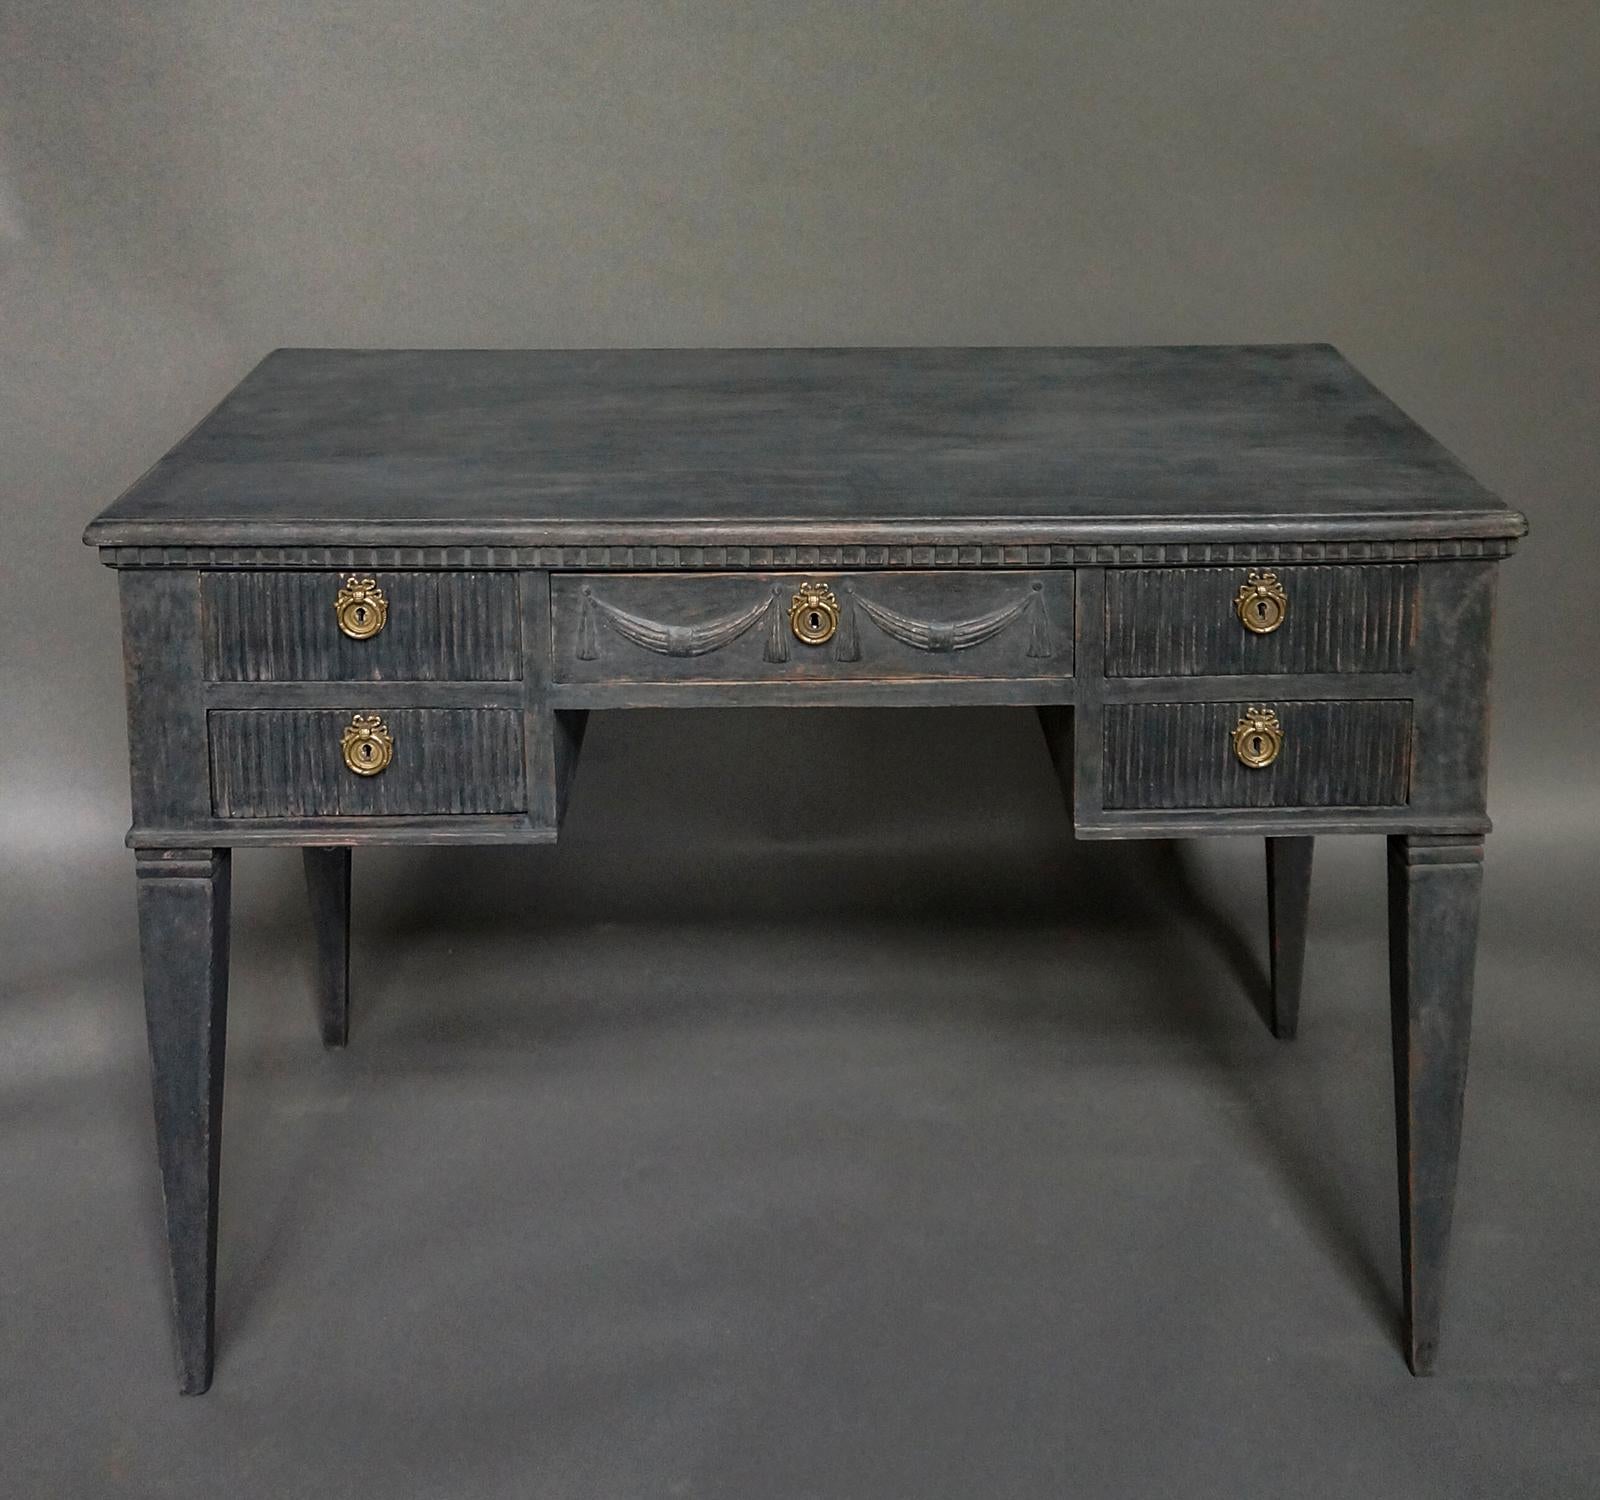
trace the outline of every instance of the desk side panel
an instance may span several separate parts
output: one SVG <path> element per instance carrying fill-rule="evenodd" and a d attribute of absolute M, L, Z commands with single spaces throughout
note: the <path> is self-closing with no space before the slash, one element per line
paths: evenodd
<path fill-rule="evenodd" d="M 1415 659 L 1416 699 L 1414 721 L 1411 811 L 1418 829 L 1434 828 L 1431 818 L 1486 817 L 1492 635 L 1495 608 L 1496 564 L 1478 561 L 1438 562 L 1419 568 L 1420 601 Z"/>
<path fill-rule="evenodd" d="M 134 827 L 169 828 L 208 822 L 211 816 L 199 573 L 188 569 L 119 570 L 128 725 L 132 811 Z"/>

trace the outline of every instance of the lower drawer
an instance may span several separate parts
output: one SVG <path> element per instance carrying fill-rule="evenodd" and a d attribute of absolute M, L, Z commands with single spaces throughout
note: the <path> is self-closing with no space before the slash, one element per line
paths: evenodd
<path fill-rule="evenodd" d="M 1401 806 L 1408 801 L 1411 751 L 1411 703 L 1401 700 L 1352 701 L 1230 702 L 1111 704 L 1104 709 L 1104 805 L 1108 809 L 1261 808 Z M 1267 717 L 1264 724 L 1251 716 L 1257 708 Z"/>
<path fill-rule="evenodd" d="M 366 715 L 348 710 L 212 710 L 208 716 L 213 810 L 218 817 L 251 818 L 515 813 L 526 809 L 521 714 L 512 709 L 407 708 Z"/>

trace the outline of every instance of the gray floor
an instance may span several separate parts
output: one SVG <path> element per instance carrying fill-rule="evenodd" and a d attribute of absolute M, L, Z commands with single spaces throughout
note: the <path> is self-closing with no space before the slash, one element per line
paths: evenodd
<path fill-rule="evenodd" d="M 1260 1020 L 1264 915 L 1258 843 L 1125 847 L 1071 842 L 1032 719 L 1018 712 L 900 713 L 617 715 L 596 723 L 560 850 L 371 853 L 357 860 L 357 1009 L 349 1051 L 325 1055 L 314 1036 L 295 858 L 275 851 L 238 856 L 216 1386 L 198 1401 L 173 1394 L 126 856 L 14 907 L 37 915 L 10 939 L 23 976 L 0 1006 L 0 1484 L 6 1496 L 763 1497 L 1262 1496 L 1574 1496 L 1600 1493 L 1600 1186 L 1595 1131 L 1600 1069 L 1593 856 L 1580 841 L 1505 829 L 1492 842 L 1474 1062 L 1442 1373 L 1414 1382 L 1400 1358 L 1380 839 L 1322 844 L 1302 1038 L 1279 1045 Z M 37 913 L 85 910 L 94 918 L 51 932 Z"/>

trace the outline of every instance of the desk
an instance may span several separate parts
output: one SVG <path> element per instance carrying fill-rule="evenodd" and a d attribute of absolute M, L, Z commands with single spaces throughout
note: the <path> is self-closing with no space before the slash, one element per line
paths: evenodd
<path fill-rule="evenodd" d="M 1015 705 L 1037 709 L 1077 836 L 1106 839 L 1252 833 L 1265 839 L 1275 1031 L 1293 1036 L 1301 984 L 1313 839 L 1321 833 L 1386 835 L 1406 1358 L 1419 1375 L 1434 1366 L 1458 1151 L 1484 838 L 1490 632 L 1496 567 L 1527 526 L 1327 345 L 1116 349 L 624 351 L 277 351 L 86 531 L 120 580 L 142 962 L 182 1390 L 211 1382 L 231 850 L 244 845 L 302 845 L 314 919 L 324 1042 L 347 1040 L 351 850 L 377 844 L 554 842 L 590 711 L 644 706 Z"/>

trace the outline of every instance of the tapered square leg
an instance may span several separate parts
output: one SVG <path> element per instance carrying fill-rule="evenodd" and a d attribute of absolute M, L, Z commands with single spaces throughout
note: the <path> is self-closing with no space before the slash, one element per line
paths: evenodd
<path fill-rule="evenodd" d="M 137 851 L 138 912 L 158 1154 L 164 1200 L 180 1391 L 195 1395 L 209 1388 L 213 1366 L 215 1281 L 228 967 L 230 850 Z"/>
<path fill-rule="evenodd" d="M 1314 842 L 1312 837 L 1270 837 L 1265 839 L 1273 1034 L 1282 1040 L 1296 1036 L 1303 980 Z"/>
<path fill-rule="evenodd" d="M 1434 1368 L 1440 1334 L 1447 1253 L 1454 1198 L 1467 1067 L 1483 849 L 1476 839 L 1411 835 L 1389 839 L 1391 1001 L 1396 1109 L 1405 1352 L 1412 1373 L 1425 1376 Z"/>
<path fill-rule="evenodd" d="M 323 1045 L 336 1048 L 347 1044 L 349 1031 L 349 968 L 352 850 L 347 847 L 307 847 L 304 851 L 305 878 L 315 933 L 316 957 L 316 1000 Z"/>

